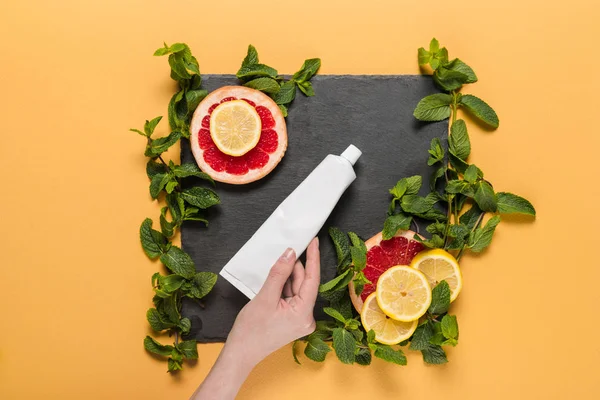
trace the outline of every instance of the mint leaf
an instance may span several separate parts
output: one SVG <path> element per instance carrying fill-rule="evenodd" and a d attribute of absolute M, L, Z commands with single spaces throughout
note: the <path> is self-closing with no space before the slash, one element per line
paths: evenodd
<path fill-rule="evenodd" d="M 175 176 L 178 177 L 183 178 L 192 176 L 200 178 L 208 181 L 214 184 L 213 179 L 207 174 L 201 171 L 198 166 L 194 163 L 186 163 L 181 165 L 176 165 L 172 168 Z"/>
<path fill-rule="evenodd" d="M 143 249 L 146 254 L 149 258 L 154 259 L 160 256 L 166 250 L 168 241 L 166 237 L 160 232 L 152 229 L 152 219 L 146 218 L 142 223 L 140 227 L 140 238 Z"/>
<path fill-rule="evenodd" d="M 436 84 L 442 89 L 446 91 L 451 91 L 455 90 L 460 89 L 462 85 L 468 81 L 468 77 L 461 72 L 453 70 L 448 69 L 445 65 L 440 65 L 435 71 L 433 75 L 433 79 Z"/>
<path fill-rule="evenodd" d="M 144 348 L 151 353 L 167 357 L 170 356 L 174 346 L 168 345 L 163 345 L 158 342 L 151 337 L 147 335 L 144 339 Z"/>
<path fill-rule="evenodd" d="M 191 285 L 188 287 L 188 291 L 186 294 L 187 297 L 193 298 L 200 299 L 206 296 L 213 288 L 216 283 L 217 279 L 217 274 L 210 272 L 203 272 L 205 271 L 196 273 L 191 281 Z"/>
<path fill-rule="evenodd" d="M 434 222 L 426 227 L 426 231 L 432 234 L 443 235 L 445 234 L 446 230 L 446 224 L 444 223 L 438 222 Z"/>
<path fill-rule="evenodd" d="M 176 345 L 177 349 L 181 352 L 186 359 L 198 359 L 197 344 L 196 340 L 185 340 Z"/>
<path fill-rule="evenodd" d="M 439 138 L 434 138 L 431 142 L 430 146 L 428 162 L 429 167 L 433 165 L 444 160 L 444 151 L 442 147 L 441 142 Z"/>
<path fill-rule="evenodd" d="M 444 176 L 447 166 L 443 165 L 441 166 L 435 170 L 433 172 L 430 179 L 430 190 L 435 192 L 436 188 L 438 179 Z"/>
<path fill-rule="evenodd" d="M 448 139 L 449 151 L 457 157 L 463 160 L 467 160 L 468 156 L 470 155 L 471 149 L 470 139 L 469 138 L 466 125 L 464 120 L 460 119 L 452 123 L 451 129 L 451 133 Z"/>
<path fill-rule="evenodd" d="M 244 84 L 244 86 L 261 91 L 268 94 L 277 94 L 280 90 L 280 86 L 278 82 L 274 79 L 270 77 L 259 77 L 248 82 Z"/>
<path fill-rule="evenodd" d="M 448 311 L 450 304 L 451 292 L 450 288 L 448 284 L 444 279 L 433 288 L 432 293 L 432 301 L 430 306 L 428 312 L 433 315 L 440 315 L 445 313 Z"/>
<path fill-rule="evenodd" d="M 466 64 L 462 61 L 457 58 L 443 66 L 447 69 L 461 73 L 465 75 L 466 79 L 465 83 L 472 83 L 477 82 L 478 79 L 474 71 Z"/>
<path fill-rule="evenodd" d="M 315 95 L 315 93 L 311 83 L 307 81 L 303 81 L 305 82 L 297 82 L 297 85 L 301 92 L 305 95 L 309 97 L 311 97 Z"/>
<path fill-rule="evenodd" d="M 442 319 L 441 323 L 441 327 L 443 335 L 446 339 L 458 339 L 459 333 L 458 325 L 456 316 L 449 315 L 445 315 Z"/>
<path fill-rule="evenodd" d="M 496 227 L 500 223 L 501 217 L 496 215 L 489 220 L 483 228 L 478 228 L 472 233 L 472 237 L 469 241 L 469 246 L 472 251 L 477 253 L 483 251 L 490 244 Z"/>
<path fill-rule="evenodd" d="M 412 337 L 409 348 L 412 350 L 420 350 L 427 349 L 430 345 L 429 341 L 434 336 L 433 322 L 427 321 L 417 327 Z"/>
<path fill-rule="evenodd" d="M 181 333 L 186 336 L 189 332 L 191 328 L 191 321 L 187 318 L 183 317 L 185 318 L 181 318 L 178 324 L 179 329 L 181 329 Z"/>
<path fill-rule="evenodd" d="M 357 296 L 361 294 L 364 288 L 364 285 L 369 284 L 373 283 L 372 282 L 368 280 L 364 274 L 364 272 L 360 271 L 353 277 L 352 281 L 354 285 L 355 289 L 355 293 Z"/>
<path fill-rule="evenodd" d="M 535 216 L 536 214 L 535 208 L 533 206 L 529 201 L 524 198 L 514 194 L 506 192 L 500 192 L 496 194 L 497 198 L 497 204 L 499 213 L 516 213 L 530 215 Z"/>
<path fill-rule="evenodd" d="M 167 137 L 156 139 L 151 141 L 145 151 L 145 156 L 153 158 L 157 157 L 161 154 L 169 149 L 173 145 L 181 138 L 181 133 L 176 131 L 170 133 Z"/>
<path fill-rule="evenodd" d="M 219 195 L 212 190 L 207 188 L 201 187 L 193 187 L 185 189 L 180 193 L 180 197 L 188 203 L 201 209 L 205 209 L 220 203 Z"/>
<path fill-rule="evenodd" d="M 385 220 L 382 235 L 383 240 L 388 240 L 395 236 L 399 230 L 408 230 L 412 221 L 412 217 L 406 215 L 402 213 L 398 213 L 400 214 L 390 216 Z"/>
<path fill-rule="evenodd" d="M 422 121 L 440 121 L 449 117 L 451 113 L 450 105 L 452 102 L 452 97 L 448 94 L 439 93 L 427 96 L 420 100 L 413 113 L 414 117 Z"/>
<path fill-rule="evenodd" d="M 258 52 L 254 46 L 250 44 L 248 47 L 247 54 L 242 63 L 242 67 L 246 67 L 253 64 L 258 64 L 259 60 L 258 56 Z"/>
<path fill-rule="evenodd" d="M 171 272 L 182 276 L 186 278 L 192 278 L 195 274 L 195 269 L 194 264 L 190 256 L 178 247 L 176 246 L 171 246 L 166 253 L 163 253 L 160 257 L 161 262 L 163 262 Z"/>
<path fill-rule="evenodd" d="M 157 162 L 152 159 L 150 159 L 147 164 L 146 167 L 146 172 L 149 179 L 152 179 L 155 175 L 160 174 L 165 174 L 169 171 L 168 170 L 167 166 L 161 162 Z"/>
<path fill-rule="evenodd" d="M 460 224 L 464 225 L 470 230 L 474 228 L 478 220 L 483 213 L 476 204 L 473 204 L 470 209 L 460 216 L 459 220 Z"/>
<path fill-rule="evenodd" d="M 433 204 L 430 199 L 416 195 L 404 195 L 401 200 L 401 207 L 405 212 L 410 213 L 416 214 L 425 213 L 433 207 Z"/>
<path fill-rule="evenodd" d="M 333 341 L 333 347 L 338 358 L 341 362 L 347 364 L 351 364 L 355 361 L 355 357 L 356 343 L 354 336 L 349 332 L 343 328 L 334 328 L 332 333 Z"/>
<path fill-rule="evenodd" d="M 425 247 L 430 248 L 443 248 L 444 246 L 444 240 L 441 236 L 437 234 L 433 234 L 430 240 L 423 240 L 419 235 L 415 234 L 412 238 L 424 245 Z"/>
<path fill-rule="evenodd" d="M 179 184 L 178 181 L 174 180 L 170 180 L 165 187 L 165 191 L 169 194 L 172 193 Z"/>
<path fill-rule="evenodd" d="M 319 69 L 321 65 L 321 60 L 318 58 L 309 59 L 305 60 L 302 66 L 299 71 L 292 76 L 292 80 L 299 82 L 305 82 L 309 80 L 316 74 Z"/>
<path fill-rule="evenodd" d="M 166 201 L 174 223 L 179 224 L 182 220 L 184 215 L 185 209 L 184 201 L 176 191 L 166 196 Z"/>
<path fill-rule="evenodd" d="M 457 193 L 463 194 L 469 197 L 473 197 L 475 192 L 474 191 L 473 185 L 465 180 L 450 180 L 447 185 L 445 191 L 450 194 L 459 194 Z"/>
<path fill-rule="evenodd" d="M 366 366 L 371 364 L 372 358 L 371 352 L 369 349 L 365 348 L 359 348 L 355 358 L 356 363 L 360 365 Z"/>
<path fill-rule="evenodd" d="M 347 265 L 350 261 L 350 243 L 347 235 L 339 229 L 335 227 L 329 227 L 329 234 L 333 242 L 336 252 L 338 264 L 338 267 Z"/>
<path fill-rule="evenodd" d="M 181 361 L 177 361 L 171 358 L 169 358 L 168 361 L 168 372 L 174 372 L 183 369 Z"/>
<path fill-rule="evenodd" d="M 204 90 L 188 90 L 185 92 L 186 104 L 187 102 L 186 119 L 190 112 L 190 111 L 194 111 L 202 100 L 208 95 L 208 91 Z M 188 134 L 183 136 L 188 137 Z"/>
<path fill-rule="evenodd" d="M 304 354 L 310 359 L 317 362 L 322 362 L 325 360 L 327 353 L 331 351 L 331 348 L 321 338 L 311 335 L 308 339 Z"/>
<path fill-rule="evenodd" d="M 350 251 L 351 253 L 352 262 L 356 270 L 362 270 L 366 265 L 366 252 L 359 248 L 355 247 L 351 247 Z"/>
<path fill-rule="evenodd" d="M 424 362 L 431 364 L 443 364 L 448 362 L 446 355 L 443 349 L 439 346 L 430 344 L 426 349 L 421 350 L 423 357 Z"/>
<path fill-rule="evenodd" d="M 165 187 L 165 186 L 170 179 L 170 176 L 167 174 L 155 174 L 152 178 L 149 188 L 150 194 L 152 199 L 156 199 L 160 193 Z"/>
<path fill-rule="evenodd" d="M 492 187 L 488 182 L 484 181 L 480 181 L 475 184 L 475 190 L 474 199 L 481 210 L 487 212 L 497 212 L 497 202 L 496 195 Z"/>
<path fill-rule="evenodd" d="M 427 65 L 429 62 L 431 58 L 431 53 L 423 48 L 424 47 L 422 47 L 418 49 L 418 61 L 419 65 Z"/>
<path fill-rule="evenodd" d="M 262 64 L 251 64 L 253 65 L 242 66 L 236 74 L 237 78 L 243 81 L 247 81 L 255 78 L 262 77 L 267 77 L 276 78 L 278 75 L 277 70 L 269 66 Z"/>
<path fill-rule="evenodd" d="M 464 173 L 465 172 L 469 165 L 463 160 L 458 157 L 457 157 L 451 152 L 449 152 L 449 158 L 448 156 L 451 165 L 456 171 L 460 173 Z"/>
<path fill-rule="evenodd" d="M 374 352 L 374 355 L 379 358 L 389 362 L 394 363 L 398 365 L 407 365 L 407 360 L 402 350 L 398 349 L 396 350 L 389 346 L 381 344 L 377 344 L 377 346 Z"/>
<path fill-rule="evenodd" d="M 473 164 L 472 164 L 465 170 L 464 175 L 464 179 L 468 182 L 472 184 L 476 182 L 478 180 L 483 178 L 483 173 L 478 167 Z"/>
<path fill-rule="evenodd" d="M 283 116 L 286 117 L 288 116 L 288 109 L 285 105 L 279 104 L 278 105 L 278 106 L 280 110 L 281 111 Z"/>
<path fill-rule="evenodd" d="M 434 54 L 438 52 L 440 48 L 439 46 L 439 42 L 436 38 L 432 38 L 429 45 L 430 53 L 432 53 Z"/>
<path fill-rule="evenodd" d="M 409 195 L 413 195 L 418 193 L 422 185 L 422 177 L 418 175 L 414 175 L 416 176 L 406 177 L 408 178 L 403 178 L 397 183 L 395 188 L 391 190 L 393 190 L 400 184 L 404 181 L 406 186 L 406 189 L 404 194 Z M 398 197 L 402 197 L 402 195 L 400 196 L 396 196 Z"/>
<path fill-rule="evenodd" d="M 283 83 L 280 88 L 279 92 L 278 92 L 272 96 L 273 100 L 279 105 L 283 105 L 291 103 L 295 99 L 296 91 L 296 84 L 291 80 Z"/>
<path fill-rule="evenodd" d="M 331 298 L 330 302 L 330 306 L 339 312 L 345 318 L 350 320 L 353 316 L 353 307 L 350 299 L 348 290 L 339 290 L 338 292 L 328 292 L 337 294 L 335 297 Z M 345 289 L 346 282 L 345 286 L 341 286 L 342 289 Z"/>
<path fill-rule="evenodd" d="M 151 327 L 154 331 L 159 332 L 166 329 L 171 328 L 176 325 L 172 323 L 163 319 L 157 309 L 152 308 L 147 311 L 146 317 Z"/>
<path fill-rule="evenodd" d="M 365 244 L 364 242 L 356 233 L 352 232 L 348 232 L 348 236 L 353 246 L 357 248 L 361 251 L 366 253 L 367 249 Z"/>
<path fill-rule="evenodd" d="M 185 277 L 175 274 L 170 274 L 159 279 L 160 287 L 165 292 L 171 293 L 179 289 L 185 281 Z"/>
<path fill-rule="evenodd" d="M 336 310 L 334 308 L 328 307 L 324 307 L 323 310 L 325 313 L 338 321 L 342 323 L 346 323 L 346 318 Z"/>
<path fill-rule="evenodd" d="M 144 125 L 144 130 L 145 136 L 150 137 L 153 133 L 156 127 L 161 120 L 163 116 L 159 116 L 149 121 L 147 119 Z"/>
<path fill-rule="evenodd" d="M 465 108 L 476 117 L 487 124 L 495 128 L 498 128 L 499 122 L 497 115 L 493 109 L 486 103 L 482 100 L 475 96 L 466 94 L 462 96 L 459 104 Z"/>
<path fill-rule="evenodd" d="M 452 240 L 447 244 L 446 250 L 457 250 L 461 249 L 466 242 L 466 238 L 468 237 L 470 232 L 468 228 L 464 225 L 460 224 L 454 224 L 449 226 L 448 235 Z"/>
<path fill-rule="evenodd" d="M 161 310 L 167 317 L 169 321 L 176 325 L 178 324 L 181 317 L 179 310 L 177 306 L 177 294 L 172 295 L 165 298 L 162 303 L 162 309 L 159 309 L 159 313 Z"/>
<path fill-rule="evenodd" d="M 327 292 L 333 290 L 337 290 L 345 286 L 352 280 L 353 276 L 353 272 L 349 269 L 344 272 L 333 279 L 319 286 L 319 293 Z"/>

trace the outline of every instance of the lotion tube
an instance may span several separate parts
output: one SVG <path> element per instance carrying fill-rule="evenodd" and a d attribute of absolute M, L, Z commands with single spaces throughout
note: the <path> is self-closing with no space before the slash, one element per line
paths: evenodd
<path fill-rule="evenodd" d="M 258 293 L 266 279 L 272 266 L 287 248 L 293 248 L 298 256 L 304 252 L 312 239 L 317 235 L 345 190 L 356 178 L 353 166 L 362 153 L 356 146 L 351 145 L 339 156 L 329 154 L 290 195 L 285 199 L 255 233 L 222 269 L 220 275 L 251 299 Z"/>

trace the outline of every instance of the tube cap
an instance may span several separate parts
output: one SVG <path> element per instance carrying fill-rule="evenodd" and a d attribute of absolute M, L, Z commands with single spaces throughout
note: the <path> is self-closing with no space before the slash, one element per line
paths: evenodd
<path fill-rule="evenodd" d="M 362 154 L 362 152 L 355 146 L 351 144 L 340 156 L 348 160 L 353 166 Z"/>

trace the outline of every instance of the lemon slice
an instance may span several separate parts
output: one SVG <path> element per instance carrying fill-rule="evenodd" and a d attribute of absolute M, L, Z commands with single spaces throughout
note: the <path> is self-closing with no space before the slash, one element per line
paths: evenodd
<path fill-rule="evenodd" d="M 425 275 L 416 269 L 406 266 L 394 266 L 382 274 L 379 278 L 377 283 L 376 296 L 378 305 L 386 315 L 399 321 L 409 322 L 416 320 L 425 314 L 431 303 L 432 299 L 432 294 L 430 285 Z"/>
<path fill-rule="evenodd" d="M 444 279 L 447 282 L 451 290 L 451 302 L 456 299 L 462 288 L 462 275 L 457 261 L 451 254 L 441 249 L 434 249 L 418 253 L 411 263 L 412 267 L 422 272 L 427 278 L 432 288 Z"/>
<path fill-rule="evenodd" d="M 388 317 L 379 307 L 376 300 L 376 293 L 372 293 L 365 301 L 361 313 L 361 321 L 363 326 L 367 332 L 372 329 L 375 333 L 375 337 L 377 341 L 383 344 L 392 345 L 399 343 L 411 337 L 418 325 L 418 319 L 411 322 L 405 322 L 397 321 Z"/>
<path fill-rule="evenodd" d="M 248 102 L 241 100 L 233 100 L 221 104 L 215 108 L 211 115 L 210 122 L 210 133 L 214 143 L 220 151 L 228 155 L 238 157 L 245 154 L 256 146 L 260 139 L 262 123 L 260 117 L 254 108 Z"/>

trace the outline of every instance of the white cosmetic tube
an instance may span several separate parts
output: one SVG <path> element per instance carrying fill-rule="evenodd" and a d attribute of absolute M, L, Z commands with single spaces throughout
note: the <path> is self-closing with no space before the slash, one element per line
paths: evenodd
<path fill-rule="evenodd" d="M 351 145 L 339 156 L 329 154 L 294 191 L 285 199 L 255 233 L 222 269 L 220 275 L 251 299 L 258 293 L 266 279 L 271 268 L 287 248 L 293 248 L 298 256 L 303 253 L 312 239 L 317 235 L 347 187 L 357 178 L 353 166 L 362 153 L 355 145 Z"/>

